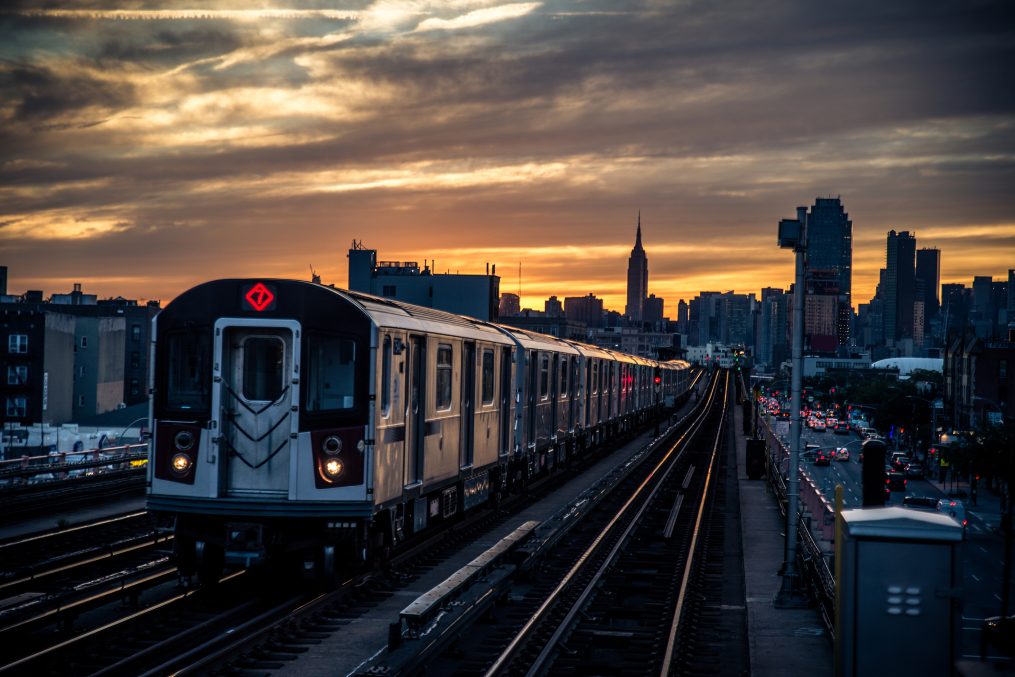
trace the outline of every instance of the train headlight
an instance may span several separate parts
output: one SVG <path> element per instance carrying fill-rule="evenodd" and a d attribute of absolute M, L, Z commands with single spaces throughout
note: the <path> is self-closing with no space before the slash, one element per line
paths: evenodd
<path fill-rule="evenodd" d="M 323 440 L 322 449 L 325 454 L 329 456 L 338 455 L 342 450 L 343 445 L 340 437 L 332 435 Z"/>
<path fill-rule="evenodd" d="M 177 449 L 182 452 L 188 451 L 193 447 L 194 441 L 194 436 L 192 432 L 183 430 L 176 433 L 174 437 L 174 444 Z M 175 466 L 175 457 L 174 458 L 174 468 Z M 189 457 L 188 459 L 188 468 L 189 466 Z"/>
<path fill-rule="evenodd" d="M 336 478 L 344 471 L 344 465 L 340 459 L 329 459 L 324 464 L 324 473 L 330 478 Z"/>
<path fill-rule="evenodd" d="M 171 466 L 174 472 L 180 475 L 186 474 L 192 468 L 192 460 L 189 455 L 182 453 L 176 453 L 171 460 Z"/>

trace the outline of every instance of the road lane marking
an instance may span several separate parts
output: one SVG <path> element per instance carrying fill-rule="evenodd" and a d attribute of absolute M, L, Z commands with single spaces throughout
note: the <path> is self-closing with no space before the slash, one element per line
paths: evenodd
<path fill-rule="evenodd" d="M 974 574 L 970 574 L 973 579 L 978 582 L 982 581 L 981 580 L 978 576 Z"/>

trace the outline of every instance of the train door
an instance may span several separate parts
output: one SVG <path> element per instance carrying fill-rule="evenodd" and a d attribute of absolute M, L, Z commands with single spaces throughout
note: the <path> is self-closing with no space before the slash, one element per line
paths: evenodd
<path fill-rule="evenodd" d="M 550 422 L 549 433 L 552 438 L 557 438 L 558 434 L 559 407 L 558 386 L 558 372 L 560 368 L 560 364 L 559 355 L 554 354 L 551 359 L 549 382 Z"/>
<path fill-rule="evenodd" d="M 508 455 L 511 450 L 512 427 L 511 412 L 511 348 L 502 348 L 501 353 L 500 386 L 500 424 L 501 446 L 501 455 Z"/>
<path fill-rule="evenodd" d="M 474 457 L 475 399 L 476 385 L 475 380 L 476 348 L 474 342 L 464 342 L 461 387 L 461 414 L 462 424 L 460 462 L 461 467 L 468 467 L 473 465 Z"/>
<path fill-rule="evenodd" d="M 423 479 L 424 448 L 426 375 L 426 342 L 424 337 L 413 334 L 410 338 L 409 374 L 406 380 L 406 404 L 407 440 L 406 447 L 407 453 L 406 484 L 414 484 L 421 483 Z"/>
<path fill-rule="evenodd" d="M 288 496 L 291 461 L 296 458 L 293 450 L 298 425 L 294 415 L 299 399 L 295 383 L 299 361 L 299 324 L 294 322 L 259 323 L 255 326 L 232 320 L 216 324 L 216 363 L 219 367 L 214 380 L 213 400 L 217 417 L 218 437 L 222 487 L 228 496 Z"/>
<path fill-rule="evenodd" d="M 536 408 L 537 404 L 538 372 L 539 367 L 538 362 L 539 354 L 535 351 L 530 351 L 529 356 L 528 382 L 527 397 L 528 407 L 528 444 L 534 449 L 536 445 L 536 431 L 537 417 Z"/>

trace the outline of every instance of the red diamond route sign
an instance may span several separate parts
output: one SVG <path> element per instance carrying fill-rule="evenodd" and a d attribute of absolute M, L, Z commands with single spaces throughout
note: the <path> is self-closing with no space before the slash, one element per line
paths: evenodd
<path fill-rule="evenodd" d="M 244 295 L 244 299 L 249 306 L 257 312 L 261 312 L 274 306 L 276 297 L 272 290 L 267 287 L 264 283 L 258 282 L 249 288 Z"/>

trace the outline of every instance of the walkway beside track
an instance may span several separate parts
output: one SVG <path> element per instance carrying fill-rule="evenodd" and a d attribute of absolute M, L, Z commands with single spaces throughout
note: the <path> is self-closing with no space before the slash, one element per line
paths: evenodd
<path fill-rule="evenodd" d="M 742 407 L 734 406 L 739 491 L 750 659 L 750 674 L 754 677 L 825 677 L 833 674 L 833 649 L 831 639 L 816 608 L 790 609 L 775 608 L 774 601 L 782 586 L 780 572 L 785 556 L 785 521 L 771 487 L 765 479 L 750 480 L 746 475 L 746 437 L 742 433 Z"/>

